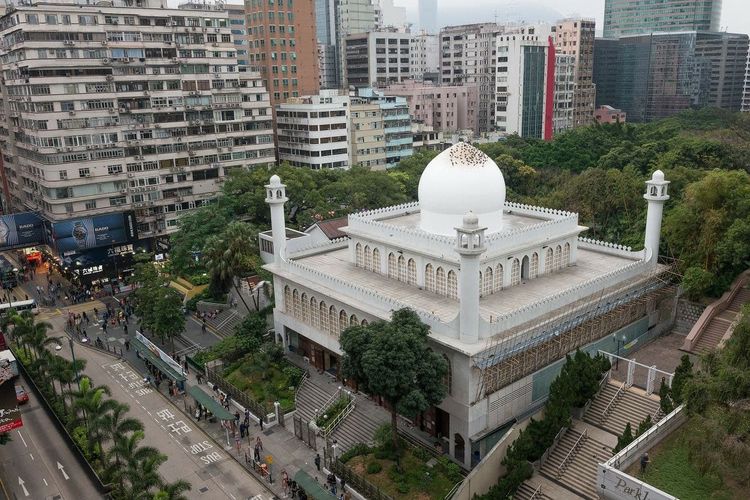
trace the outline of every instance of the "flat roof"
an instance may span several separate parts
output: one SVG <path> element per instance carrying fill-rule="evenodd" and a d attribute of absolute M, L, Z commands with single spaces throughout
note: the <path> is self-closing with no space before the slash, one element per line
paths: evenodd
<path fill-rule="evenodd" d="M 513 229 L 534 225 L 550 220 L 547 218 L 539 218 L 503 211 L 503 231 Z M 383 218 L 375 219 L 379 222 L 386 224 L 414 229 L 420 229 L 420 212 L 419 211 L 401 215 L 395 216 L 391 218 Z M 489 235 L 494 233 L 486 233 Z"/>
<path fill-rule="evenodd" d="M 635 259 L 584 249 L 579 247 L 577 251 L 577 264 L 547 275 L 542 275 L 535 279 L 525 280 L 520 284 L 480 298 L 480 315 L 489 322 L 496 317 L 534 303 L 580 284 L 604 275 L 633 263 Z M 451 299 L 355 266 L 349 259 L 348 247 L 294 259 L 298 262 L 331 276 L 368 289 L 376 290 L 381 294 L 401 302 L 416 310 L 432 313 L 446 323 L 454 319 L 459 311 L 459 300 Z"/>

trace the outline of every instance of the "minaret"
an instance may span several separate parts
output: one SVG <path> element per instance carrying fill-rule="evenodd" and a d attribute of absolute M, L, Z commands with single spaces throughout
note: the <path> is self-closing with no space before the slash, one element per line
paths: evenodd
<path fill-rule="evenodd" d="M 265 186 L 267 193 L 266 203 L 270 204 L 271 218 L 271 225 L 273 238 L 274 256 L 274 264 L 281 264 L 286 254 L 286 234 L 284 210 L 284 205 L 288 200 L 285 194 L 285 185 L 282 184 L 278 175 L 273 175 L 270 179 L 269 184 Z"/>
<path fill-rule="evenodd" d="M 646 182 L 646 192 L 643 197 L 648 201 L 647 217 L 644 247 L 646 252 L 646 256 L 652 264 L 656 264 L 658 257 L 662 219 L 664 203 L 669 199 L 668 192 L 668 185 L 670 182 L 665 180 L 664 174 L 661 170 L 657 170 L 652 174 L 652 178 Z"/>
<path fill-rule="evenodd" d="M 487 249 L 484 245 L 486 227 L 479 227 L 478 217 L 469 211 L 463 218 L 463 223 L 461 227 L 455 228 L 457 233 L 456 250 L 460 257 L 459 291 L 460 310 L 459 314 L 460 326 L 460 341 L 467 343 L 475 343 L 479 341 L 479 336 L 480 260 L 481 255 Z"/>

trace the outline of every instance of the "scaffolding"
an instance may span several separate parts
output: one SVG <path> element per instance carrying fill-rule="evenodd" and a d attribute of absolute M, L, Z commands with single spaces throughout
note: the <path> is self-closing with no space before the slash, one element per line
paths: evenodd
<path fill-rule="evenodd" d="M 563 310 L 559 309 L 528 323 L 489 339 L 487 347 L 473 358 L 474 366 L 480 369 L 481 374 L 474 402 L 564 357 L 576 349 L 600 339 L 646 315 L 650 306 L 660 303 L 663 299 L 676 294 L 674 264 L 657 266 L 652 273 L 629 280 L 572 303 Z"/>

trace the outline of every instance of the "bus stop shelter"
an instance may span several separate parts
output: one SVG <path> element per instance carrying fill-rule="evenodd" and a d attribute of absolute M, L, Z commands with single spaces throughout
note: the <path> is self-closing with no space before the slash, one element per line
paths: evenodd
<path fill-rule="evenodd" d="M 131 339 L 131 345 L 136 349 L 140 356 L 154 366 L 164 375 L 172 379 L 180 390 L 185 390 L 185 384 L 186 378 L 182 373 L 178 372 L 171 366 L 163 361 L 160 357 L 156 355 L 144 344 L 136 338 Z"/>
<path fill-rule="evenodd" d="M 322 500 L 328 500 L 335 499 L 335 497 L 331 492 L 327 490 L 317 481 L 306 472 L 303 470 L 299 470 L 294 476 L 294 480 L 307 494 L 309 499 Z"/>
<path fill-rule="evenodd" d="M 235 420 L 235 416 L 227 410 L 218 402 L 198 386 L 188 386 L 187 393 L 194 398 L 196 402 L 204 407 L 220 420 L 227 421 Z"/>

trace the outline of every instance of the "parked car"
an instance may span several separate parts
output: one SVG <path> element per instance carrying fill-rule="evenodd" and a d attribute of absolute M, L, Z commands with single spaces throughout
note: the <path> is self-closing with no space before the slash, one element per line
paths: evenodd
<path fill-rule="evenodd" d="M 25 390 L 21 385 L 16 385 L 15 387 L 17 402 L 17 404 L 21 405 L 29 402 L 29 398 L 28 394 Z"/>

